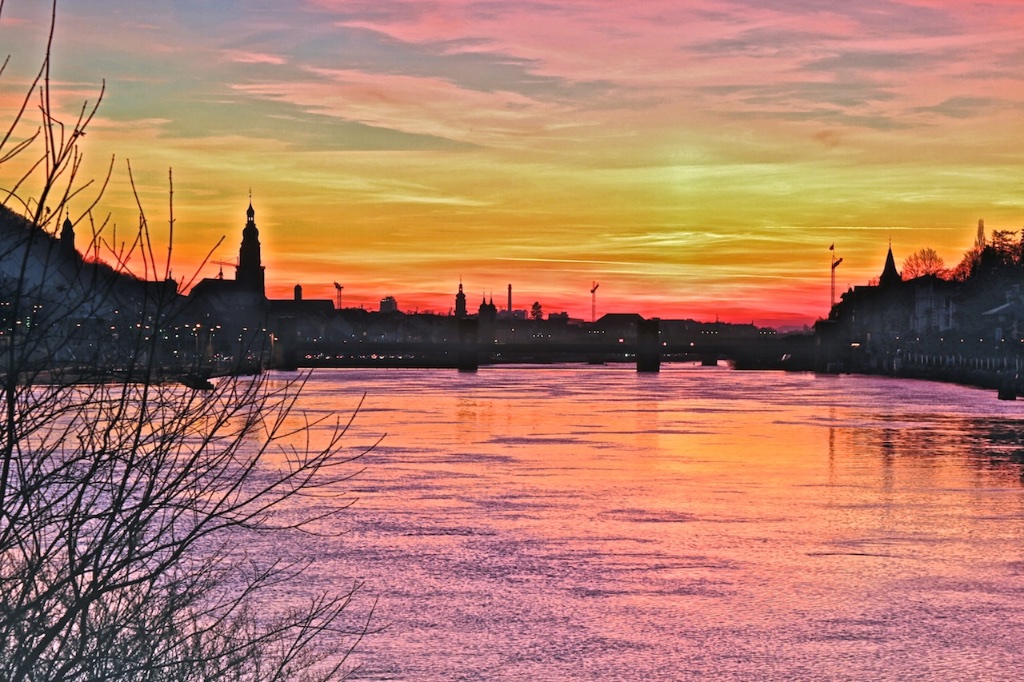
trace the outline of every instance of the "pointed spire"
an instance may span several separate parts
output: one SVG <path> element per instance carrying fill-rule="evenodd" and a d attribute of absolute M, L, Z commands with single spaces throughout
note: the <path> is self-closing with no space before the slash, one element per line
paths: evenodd
<path fill-rule="evenodd" d="M 463 318 L 467 317 L 467 313 L 466 296 L 463 289 L 463 284 L 461 280 L 461 274 L 458 290 L 458 292 L 455 297 L 455 313 L 456 317 Z"/>
<path fill-rule="evenodd" d="M 879 278 L 879 286 L 889 286 L 898 283 L 902 281 L 902 277 L 896 266 L 890 243 L 883 271 Z"/>
<path fill-rule="evenodd" d="M 75 235 L 72 222 L 68 211 L 65 220 L 62 225 L 62 230 L 60 236 L 60 251 L 67 257 L 72 257 L 76 255 L 75 244 Z"/>

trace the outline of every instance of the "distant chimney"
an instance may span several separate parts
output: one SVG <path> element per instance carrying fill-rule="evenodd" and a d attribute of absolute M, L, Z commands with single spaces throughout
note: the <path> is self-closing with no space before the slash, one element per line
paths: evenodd
<path fill-rule="evenodd" d="M 507 309 L 510 317 L 512 313 L 512 286 L 509 282 L 508 286 Z"/>
<path fill-rule="evenodd" d="M 302 288 L 300 284 L 296 284 L 294 288 L 294 301 L 302 301 Z"/>

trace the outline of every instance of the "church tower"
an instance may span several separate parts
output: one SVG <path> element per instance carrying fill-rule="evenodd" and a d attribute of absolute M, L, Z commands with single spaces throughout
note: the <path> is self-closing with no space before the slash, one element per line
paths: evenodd
<path fill-rule="evenodd" d="M 250 201 L 247 211 L 247 221 L 243 231 L 243 236 L 240 248 L 238 263 L 236 270 L 236 280 L 246 288 L 259 293 L 260 296 L 265 296 L 264 268 L 261 263 L 261 253 L 258 230 L 254 220 L 254 210 Z"/>
<path fill-rule="evenodd" d="M 463 290 L 463 285 L 460 280 L 458 291 L 455 298 L 455 316 L 458 318 L 466 318 L 468 315 L 466 299 L 466 296 Z"/>
<path fill-rule="evenodd" d="M 77 255 L 75 248 L 75 235 L 72 223 L 68 215 L 63 223 L 60 238 L 60 252 L 66 259 L 74 259 Z"/>

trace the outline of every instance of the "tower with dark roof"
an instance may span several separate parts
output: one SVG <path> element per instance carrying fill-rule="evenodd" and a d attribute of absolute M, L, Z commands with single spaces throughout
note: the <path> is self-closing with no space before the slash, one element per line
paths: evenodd
<path fill-rule="evenodd" d="M 250 201 L 247 211 L 247 221 L 243 230 L 243 234 L 236 271 L 236 280 L 247 289 L 257 292 L 261 296 L 265 296 L 265 270 L 261 263 L 261 250 L 258 231 L 254 219 L 255 212 Z"/>
<path fill-rule="evenodd" d="M 75 235 L 72 223 L 68 215 L 63 223 L 60 238 L 60 252 L 65 259 L 74 259 L 77 255 L 75 247 Z"/>
<path fill-rule="evenodd" d="M 493 344 L 495 338 L 495 333 L 497 314 L 497 309 L 492 300 L 488 303 L 485 297 L 481 303 L 478 310 L 478 338 L 481 343 Z"/>
<path fill-rule="evenodd" d="M 890 245 L 887 255 L 883 271 L 879 278 L 879 287 L 888 287 L 902 282 L 902 277 L 899 271 L 897 271 L 891 247 Z"/>
<path fill-rule="evenodd" d="M 496 314 L 497 310 L 492 298 L 490 302 L 487 301 L 486 295 L 484 295 L 478 310 L 478 317 L 482 320 L 486 317 L 496 318 Z"/>
<path fill-rule="evenodd" d="M 466 299 L 466 296 L 463 290 L 463 283 L 460 281 L 457 293 L 455 299 L 455 316 L 458 318 L 466 318 L 468 315 Z"/>

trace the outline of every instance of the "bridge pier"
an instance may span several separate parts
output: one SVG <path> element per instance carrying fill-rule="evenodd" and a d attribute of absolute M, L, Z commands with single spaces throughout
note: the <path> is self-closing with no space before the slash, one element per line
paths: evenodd
<path fill-rule="evenodd" d="M 479 365 L 479 343 L 478 334 L 479 328 L 478 319 L 458 319 L 457 326 L 458 331 L 457 366 L 459 372 L 477 372 Z"/>
<path fill-rule="evenodd" d="M 269 368 L 287 371 L 293 371 L 299 368 L 298 352 L 294 344 L 285 341 L 277 340 L 271 346 L 269 362 Z"/>
<path fill-rule="evenodd" d="M 656 373 L 660 371 L 661 355 L 660 330 L 658 319 L 645 320 L 637 322 L 637 351 L 636 356 L 637 372 Z"/>

